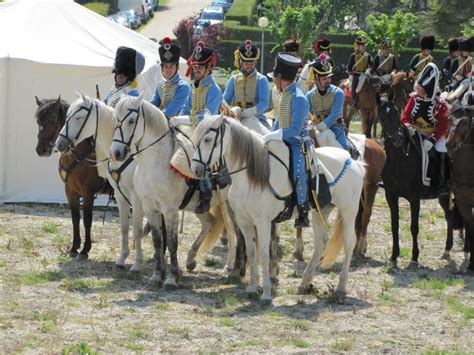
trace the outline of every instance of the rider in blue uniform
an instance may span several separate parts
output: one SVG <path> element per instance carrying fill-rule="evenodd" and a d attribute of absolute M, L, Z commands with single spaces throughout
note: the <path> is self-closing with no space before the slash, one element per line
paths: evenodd
<path fill-rule="evenodd" d="M 141 53 L 132 48 L 122 46 L 117 49 L 113 70 L 115 84 L 106 95 L 104 99 L 104 103 L 114 108 L 121 99 L 122 95 L 139 96 L 139 93 L 136 89 L 137 84 L 135 80 L 136 76 L 141 73 L 144 68 L 145 62 L 145 58 Z"/>
<path fill-rule="evenodd" d="M 163 74 L 164 79 L 159 82 L 151 99 L 151 103 L 161 109 L 168 118 L 178 115 L 184 106 L 185 102 L 188 97 L 191 90 L 188 83 L 182 78 L 178 72 L 181 49 L 179 45 L 172 43 L 170 37 L 165 37 L 163 40 L 161 45 L 158 50 L 160 58 L 161 69 Z"/>
<path fill-rule="evenodd" d="M 260 49 L 253 45 L 251 40 L 246 40 L 244 44 L 240 46 L 234 53 L 235 57 L 235 66 L 241 69 L 239 73 L 232 76 L 229 80 L 223 95 L 224 99 L 229 106 L 234 107 L 238 106 L 242 109 L 241 118 L 256 116 L 263 125 L 269 129 L 271 129 L 264 114 L 269 104 L 269 87 L 268 80 L 265 76 L 258 72 L 256 68 L 260 55 Z"/>
<path fill-rule="evenodd" d="M 317 125 L 318 130 L 322 132 L 328 129 L 334 132 L 336 139 L 344 149 L 349 150 L 349 146 L 347 141 L 345 125 L 342 119 L 343 106 L 344 102 L 344 92 L 336 86 L 331 84 L 331 78 L 333 69 L 325 54 L 321 54 L 314 63 L 311 64 L 310 70 L 313 72 L 310 75 L 314 76 L 315 87 L 305 95 L 309 103 L 310 111 L 320 121 Z"/>
<path fill-rule="evenodd" d="M 280 94 L 278 101 L 278 106 L 276 121 L 272 132 L 262 137 L 265 143 L 271 140 L 281 140 L 289 145 L 293 164 L 293 181 L 296 189 L 298 216 L 295 222 L 295 227 L 309 227 L 308 213 L 309 209 L 308 196 L 308 186 L 305 167 L 305 159 L 303 151 L 303 144 L 309 145 L 308 133 L 305 129 L 309 110 L 309 105 L 305 96 L 297 86 L 295 80 L 302 63 L 299 57 L 283 52 L 277 54 L 273 71 L 269 76 L 271 76 Z"/>

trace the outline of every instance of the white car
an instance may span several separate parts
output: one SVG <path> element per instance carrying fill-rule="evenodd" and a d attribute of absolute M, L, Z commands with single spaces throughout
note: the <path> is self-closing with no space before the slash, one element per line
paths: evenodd
<path fill-rule="evenodd" d="M 218 24 L 223 22 L 224 18 L 224 11 L 223 7 L 219 6 L 207 6 L 202 10 L 200 19 L 203 20 L 207 20 L 211 23 L 209 24 L 212 25 Z"/>

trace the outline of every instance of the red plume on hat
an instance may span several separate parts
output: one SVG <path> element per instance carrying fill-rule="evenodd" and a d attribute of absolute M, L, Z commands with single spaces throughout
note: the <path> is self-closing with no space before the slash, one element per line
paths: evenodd
<path fill-rule="evenodd" d="M 200 39 L 196 44 L 193 52 L 187 61 L 188 68 L 186 72 L 186 76 L 191 76 L 191 65 L 206 65 L 209 63 L 214 66 L 216 65 L 217 61 L 217 57 L 215 51 L 210 48 L 205 47 L 205 43 Z"/>
<path fill-rule="evenodd" d="M 164 37 L 162 41 L 163 44 L 171 44 L 171 39 L 168 37 Z"/>

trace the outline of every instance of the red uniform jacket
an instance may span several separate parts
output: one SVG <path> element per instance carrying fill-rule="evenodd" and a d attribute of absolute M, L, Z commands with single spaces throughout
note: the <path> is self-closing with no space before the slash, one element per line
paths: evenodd
<path fill-rule="evenodd" d="M 431 137 L 434 137 L 436 141 L 437 141 L 446 134 L 448 126 L 448 108 L 445 103 L 436 99 L 432 101 L 433 102 L 427 105 L 431 106 L 428 109 L 429 113 L 425 112 L 422 113 L 424 120 L 436 128 Z M 414 107 L 422 102 L 417 103 L 417 98 L 416 94 L 411 94 L 408 102 L 401 116 L 401 120 L 404 124 L 409 125 L 413 125 L 417 117 L 413 111 Z"/>

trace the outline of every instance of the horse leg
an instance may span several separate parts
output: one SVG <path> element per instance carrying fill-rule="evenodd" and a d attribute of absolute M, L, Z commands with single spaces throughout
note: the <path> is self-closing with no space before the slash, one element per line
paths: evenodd
<path fill-rule="evenodd" d="M 114 268 L 117 269 L 125 269 L 125 261 L 128 256 L 130 252 L 128 240 L 129 230 L 129 223 L 130 209 L 128 204 L 123 197 L 119 195 L 121 193 L 117 193 L 116 200 L 118 205 L 121 227 L 121 236 L 122 234 L 121 242 L 121 250 L 119 255 L 115 263 Z"/>
<path fill-rule="evenodd" d="M 177 254 L 178 244 L 178 234 L 179 212 L 178 210 L 174 211 L 169 211 L 165 214 L 163 214 L 166 232 L 167 245 L 170 256 L 170 271 L 163 285 L 166 290 L 174 290 L 178 287 L 176 281 L 179 276 L 179 267 Z"/>
<path fill-rule="evenodd" d="M 392 263 L 396 264 L 398 258 L 400 254 L 399 237 L 399 207 L 398 202 L 399 198 L 394 194 L 390 193 L 385 190 L 385 194 L 387 203 L 390 209 L 391 221 L 391 227 L 393 243 L 392 248 L 392 254 L 390 259 Z"/>
<path fill-rule="evenodd" d="M 362 202 L 363 206 L 361 216 L 360 234 L 356 235 L 358 240 L 357 245 L 355 252 L 365 254 L 367 250 L 367 239 L 366 241 L 368 227 L 373 209 L 373 205 L 375 200 L 376 193 L 378 189 L 377 183 L 365 183 L 362 198 Z"/>
<path fill-rule="evenodd" d="M 270 255 L 270 278 L 273 285 L 277 285 L 279 281 L 278 280 L 279 269 L 278 262 L 278 252 L 279 236 L 277 230 L 277 224 L 272 222 L 271 226 Z"/>
<path fill-rule="evenodd" d="M 376 140 L 377 136 L 377 117 L 376 112 L 374 112 L 373 110 L 368 112 L 370 112 L 370 120 L 371 124 L 373 127 L 373 139 Z"/>
<path fill-rule="evenodd" d="M 203 243 L 207 234 L 210 230 L 213 224 L 215 219 L 211 213 L 205 213 L 201 214 L 195 214 L 200 221 L 201 225 L 201 231 L 198 237 L 194 242 L 188 252 L 187 256 L 186 265 L 186 269 L 190 272 L 194 270 L 196 266 L 196 258 L 197 254 Z"/>
<path fill-rule="evenodd" d="M 325 242 L 328 238 L 326 230 L 319 214 L 315 209 L 312 213 L 313 241 L 314 245 L 312 258 L 306 267 L 303 274 L 301 282 L 298 288 L 298 292 L 302 294 L 311 293 L 314 287 L 311 283 L 313 276 L 315 270 L 320 260 L 324 250 L 325 246 Z M 327 219 L 333 207 L 329 205 L 322 209 L 323 216 Z"/>
<path fill-rule="evenodd" d="M 293 257 L 298 261 L 304 261 L 304 255 L 303 257 L 304 248 L 304 244 L 302 236 L 302 228 L 297 228 L 296 231 L 296 237 L 295 250 L 293 253 Z"/>
<path fill-rule="evenodd" d="M 154 248 L 154 262 L 155 260 L 154 272 L 149 281 L 149 284 L 152 286 L 161 287 L 162 283 L 165 278 L 166 274 L 166 266 L 164 254 L 165 250 L 164 241 L 164 234 L 162 222 L 162 218 L 161 213 L 155 213 L 145 213 L 152 228 L 152 236 Z"/>
<path fill-rule="evenodd" d="M 65 185 L 65 189 L 66 195 L 70 208 L 73 227 L 73 242 L 70 250 L 69 251 L 69 256 L 74 258 L 77 257 L 78 251 L 80 247 L 81 242 L 80 233 L 80 196 L 75 192 L 71 191 L 68 185 Z"/>
<path fill-rule="evenodd" d="M 420 199 L 415 199 L 410 201 L 411 217 L 411 230 L 413 246 L 412 249 L 412 254 L 411 265 L 417 265 L 418 263 L 419 252 L 418 243 L 419 221 Z"/>
<path fill-rule="evenodd" d="M 445 217 L 447 224 L 447 238 L 445 246 L 445 250 L 443 254 L 442 259 L 449 259 L 450 257 L 450 251 L 452 250 L 453 244 L 453 212 L 449 210 L 449 193 L 448 195 L 444 195 L 440 196 L 439 201 L 440 204 L 444 211 Z"/>
<path fill-rule="evenodd" d="M 133 205 L 132 215 L 133 229 L 133 234 L 135 245 L 135 259 L 134 263 L 130 269 L 129 274 L 139 273 L 144 260 L 143 252 L 142 248 L 143 228 L 143 220 L 144 214 L 141 202 L 137 197 L 132 203 Z"/>
<path fill-rule="evenodd" d="M 247 255 L 248 260 L 250 265 L 250 285 L 246 288 L 246 292 L 252 295 L 257 294 L 257 289 L 259 282 L 259 275 L 257 262 L 256 257 L 256 235 L 254 225 L 247 222 L 243 220 L 243 219 L 236 215 L 236 220 L 238 225 L 244 236 L 245 240 L 245 244 Z"/>
<path fill-rule="evenodd" d="M 465 237 L 469 246 L 470 257 L 469 260 L 469 264 L 466 270 L 472 274 L 474 274 L 474 226 L 472 222 L 470 223 L 466 223 L 465 229 L 466 229 L 465 233 Z"/>
<path fill-rule="evenodd" d="M 92 219 L 93 215 L 94 196 L 94 192 L 87 192 L 83 198 L 83 222 L 85 230 L 85 240 L 83 248 L 79 255 L 77 257 L 78 260 L 83 260 L 89 257 L 88 253 L 90 252 L 92 243 L 91 236 Z"/>
<path fill-rule="evenodd" d="M 261 266 L 262 270 L 263 292 L 261 297 L 261 301 L 265 304 L 271 304 L 272 297 L 271 296 L 271 291 L 272 283 L 270 277 L 270 250 L 271 228 L 271 223 L 267 221 L 261 221 L 257 222 L 256 226 L 259 244 L 259 259 Z"/>

